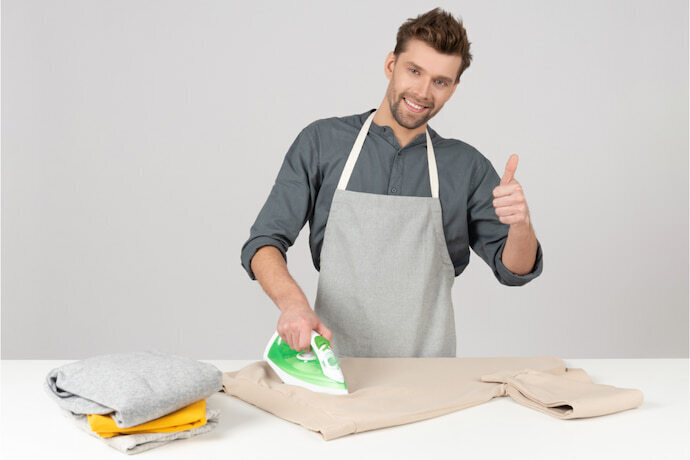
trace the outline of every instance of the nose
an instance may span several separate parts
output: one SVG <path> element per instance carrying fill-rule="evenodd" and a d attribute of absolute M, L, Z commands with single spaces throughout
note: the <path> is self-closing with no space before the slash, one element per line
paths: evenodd
<path fill-rule="evenodd" d="M 432 82 L 430 78 L 422 79 L 418 79 L 418 83 L 419 82 L 416 88 L 417 92 L 414 96 L 417 100 L 430 105 L 431 93 L 431 88 Z"/>

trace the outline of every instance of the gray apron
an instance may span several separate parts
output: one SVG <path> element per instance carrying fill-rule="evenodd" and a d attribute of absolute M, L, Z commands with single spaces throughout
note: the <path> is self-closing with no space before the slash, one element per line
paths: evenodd
<path fill-rule="evenodd" d="M 332 201 L 320 256 L 320 273 L 314 309 L 318 317 L 333 333 L 333 350 L 338 357 L 456 357 L 456 343 L 454 315 L 451 294 L 455 274 L 445 240 L 440 201 L 438 197 L 438 177 L 434 152 L 428 129 L 426 135 L 431 197 L 385 195 L 350 191 L 346 188 L 376 111 L 373 111 L 363 125 L 348 158 Z"/>

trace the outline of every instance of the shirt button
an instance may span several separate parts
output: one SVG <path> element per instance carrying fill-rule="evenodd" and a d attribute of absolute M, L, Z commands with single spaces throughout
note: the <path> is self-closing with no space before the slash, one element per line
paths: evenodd
<path fill-rule="evenodd" d="M 391 191 L 392 193 L 396 193 L 396 188 L 392 188 Z"/>

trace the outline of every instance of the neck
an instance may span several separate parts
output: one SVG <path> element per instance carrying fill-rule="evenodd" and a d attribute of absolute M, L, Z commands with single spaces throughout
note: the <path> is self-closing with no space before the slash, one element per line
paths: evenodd
<path fill-rule="evenodd" d="M 383 101 L 377 110 L 375 115 L 372 121 L 380 126 L 390 126 L 401 148 L 405 146 L 420 134 L 425 133 L 427 125 L 426 123 L 414 129 L 409 129 L 399 124 L 395 119 L 390 111 L 390 107 L 385 96 Z"/>

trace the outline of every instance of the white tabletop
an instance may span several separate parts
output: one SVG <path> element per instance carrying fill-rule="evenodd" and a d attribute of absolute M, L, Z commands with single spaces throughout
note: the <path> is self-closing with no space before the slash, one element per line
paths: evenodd
<path fill-rule="evenodd" d="M 690 458 L 689 436 L 690 422 L 688 359 L 564 359 L 567 367 L 584 368 L 595 383 L 642 390 L 645 399 L 640 407 L 619 413 L 585 419 L 561 420 L 519 404 L 507 396 L 495 398 L 487 403 L 435 418 L 405 425 L 359 433 L 325 442 L 320 434 L 279 418 L 245 402 L 221 392 L 206 399 L 208 407 L 221 409 L 221 420 L 215 431 L 189 439 L 179 440 L 137 455 L 142 458 L 189 459 L 323 459 L 327 460 L 361 458 L 442 458 L 579 459 L 683 459 Z M 122 459 L 126 456 L 71 424 L 41 387 L 46 374 L 52 369 L 72 361 L 2 360 L 0 456 L 4 459 Z M 252 360 L 204 360 L 225 372 L 240 369 Z"/>

